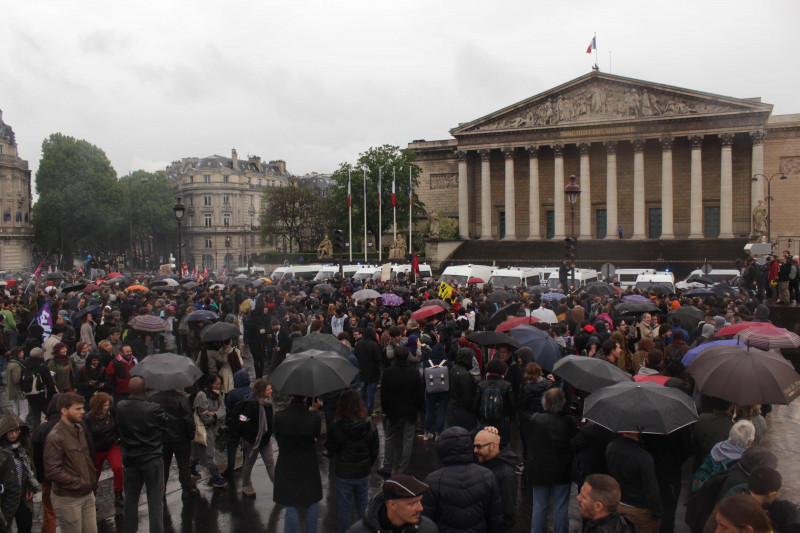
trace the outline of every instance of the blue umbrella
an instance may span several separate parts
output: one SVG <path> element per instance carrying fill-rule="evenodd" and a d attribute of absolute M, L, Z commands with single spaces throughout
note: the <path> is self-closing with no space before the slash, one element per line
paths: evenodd
<path fill-rule="evenodd" d="M 557 292 L 549 292 L 541 295 L 541 299 L 550 300 L 559 300 L 565 297 L 565 295 L 561 293 Z"/>
<path fill-rule="evenodd" d="M 688 291 L 684 294 L 688 296 L 698 296 L 713 295 L 716 293 L 710 288 L 705 287 L 703 288 L 695 288 Z"/>
<path fill-rule="evenodd" d="M 557 342 L 546 332 L 534 326 L 530 326 L 522 325 L 510 331 L 511 336 L 519 342 L 521 346 L 530 348 L 534 354 L 535 361 L 544 369 L 551 373 L 554 366 L 563 356 L 561 349 Z"/>
<path fill-rule="evenodd" d="M 626 295 L 621 298 L 621 301 L 628 302 L 650 302 L 649 298 L 646 297 L 641 295 L 632 294 L 630 295 Z"/>
<path fill-rule="evenodd" d="M 710 347 L 725 345 L 736 345 L 740 343 L 735 339 L 726 339 L 724 340 L 720 340 L 708 342 L 691 349 L 687 351 L 682 360 L 684 366 L 688 367 L 693 360 L 704 350 Z"/>

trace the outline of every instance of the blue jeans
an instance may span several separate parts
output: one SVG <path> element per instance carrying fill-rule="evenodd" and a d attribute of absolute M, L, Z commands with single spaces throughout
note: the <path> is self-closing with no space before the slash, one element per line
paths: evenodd
<path fill-rule="evenodd" d="M 124 479 L 124 496 L 125 500 L 123 512 L 124 533 L 137 533 L 139 520 L 138 514 L 139 498 L 143 485 L 146 486 L 149 529 L 150 533 L 163 533 L 163 499 L 165 492 L 164 466 L 162 457 L 156 457 L 142 464 L 130 465 L 124 465 L 123 469 Z"/>
<path fill-rule="evenodd" d="M 362 382 L 360 391 L 362 399 L 365 403 L 367 416 L 371 415 L 374 411 L 375 397 L 377 386 L 377 382 Z"/>
<path fill-rule="evenodd" d="M 426 399 L 426 410 L 424 424 L 425 431 L 432 432 L 434 420 L 436 424 L 436 432 L 437 436 L 443 432 L 447 407 L 449 400 L 449 392 L 440 392 L 438 393 L 428 393 Z"/>
<path fill-rule="evenodd" d="M 349 529 L 352 523 L 351 518 L 351 512 L 353 501 L 355 500 L 357 516 L 359 520 L 363 518 L 368 502 L 368 496 L 370 475 L 360 478 L 353 478 L 351 479 L 334 476 L 334 480 L 337 493 L 339 533 L 344 533 Z"/>
<path fill-rule="evenodd" d="M 531 528 L 531 533 L 544 533 L 547 531 L 546 526 L 546 516 L 548 504 L 552 495 L 553 506 L 554 528 L 554 533 L 569 533 L 569 500 L 571 484 L 568 483 L 553 485 L 533 485 L 533 502 Z"/>
<path fill-rule="evenodd" d="M 318 507 L 318 501 L 304 508 L 291 506 L 286 506 L 284 529 L 284 533 L 300 533 L 299 513 L 300 509 L 305 509 L 306 517 L 305 533 L 317 533 Z"/>
<path fill-rule="evenodd" d="M 5 333 L 8 341 L 9 349 L 17 346 L 18 337 L 19 333 L 17 330 L 6 330 Z"/>

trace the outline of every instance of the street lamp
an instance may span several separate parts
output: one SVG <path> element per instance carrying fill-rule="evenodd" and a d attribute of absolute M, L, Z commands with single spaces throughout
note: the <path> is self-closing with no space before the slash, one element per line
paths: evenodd
<path fill-rule="evenodd" d="M 571 233 L 567 246 L 569 251 L 573 252 L 573 262 L 571 266 L 571 282 L 573 287 L 575 287 L 574 264 L 576 245 L 575 230 L 574 223 L 575 219 L 574 212 L 574 206 L 580 196 L 581 190 L 579 185 L 576 181 L 575 175 L 571 175 L 569 183 L 566 186 L 564 191 L 570 204 L 571 228 Z M 569 250 L 570 246 L 573 250 Z"/>
<path fill-rule="evenodd" d="M 182 263 L 182 246 L 181 229 L 182 219 L 185 213 L 186 207 L 181 201 L 181 196 L 177 196 L 177 203 L 174 205 L 173 210 L 175 218 L 178 224 L 178 264 L 179 274 L 182 278 L 183 271 Z"/>
<path fill-rule="evenodd" d="M 763 174 L 755 174 L 752 178 L 752 182 L 757 182 L 759 176 L 766 180 L 768 185 L 767 200 L 767 207 L 768 211 L 767 216 L 767 240 L 770 245 L 770 251 L 772 251 L 771 228 L 771 203 L 772 199 L 771 192 L 771 182 L 773 178 L 780 176 L 779 180 L 784 180 L 788 179 L 786 175 L 779 171 L 768 178 Z"/>

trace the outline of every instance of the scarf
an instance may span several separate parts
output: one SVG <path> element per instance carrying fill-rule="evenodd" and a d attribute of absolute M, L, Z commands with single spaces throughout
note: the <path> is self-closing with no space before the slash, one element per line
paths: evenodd
<path fill-rule="evenodd" d="M 37 493 L 39 489 L 39 485 L 35 477 L 31 472 L 30 465 L 25 449 L 21 446 L 21 442 L 17 441 L 9 446 L 15 462 L 17 474 L 18 482 L 21 488 L 23 485 L 23 481 L 27 480 L 31 489 Z"/>
<path fill-rule="evenodd" d="M 59 353 L 60 354 L 54 354 L 53 358 L 54 358 L 55 363 L 56 363 L 60 365 L 65 366 L 69 364 L 69 356 L 67 355 L 63 355 Z"/>
<path fill-rule="evenodd" d="M 270 398 L 260 398 L 256 397 L 259 410 L 259 419 L 257 436 L 251 453 L 258 453 L 262 438 L 268 432 L 268 427 L 267 416 L 265 406 L 272 405 L 272 402 Z"/>

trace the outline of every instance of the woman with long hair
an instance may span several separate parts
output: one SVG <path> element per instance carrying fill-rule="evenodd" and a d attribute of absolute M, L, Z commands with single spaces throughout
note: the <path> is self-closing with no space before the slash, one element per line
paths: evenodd
<path fill-rule="evenodd" d="M 0 422 L 0 453 L 6 455 L 5 461 L 13 461 L 13 467 L 11 471 L 16 475 L 4 480 L 4 495 L 9 495 L 16 491 L 19 495 L 19 502 L 15 512 L 11 516 L 5 515 L 5 497 L 3 509 L 9 531 L 12 516 L 16 523 L 18 533 L 31 533 L 33 517 L 33 495 L 39 491 L 39 485 L 33 472 L 30 461 L 33 451 L 29 427 L 8 408 Z M 17 486 L 13 488 L 5 485 L 9 480 Z"/>
<path fill-rule="evenodd" d="M 724 499 L 715 507 L 714 514 L 715 529 L 716 533 L 771 533 L 771 525 L 767 515 L 757 500 L 749 494 L 738 494 Z"/>
<path fill-rule="evenodd" d="M 199 422 L 205 427 L 206 441 L 205 446 L 197 443 L 192 444 L 193 451 L 192 455 L 196 462 L 207 468 L 211 476 L 207 483 L 215 488 L 226 488 L 229 483 L 221 476 L 215 461 L 216 443 L 216 434 L 222 422 L 225 418 L 224 393 L 222 391 L 222 380 L 216 374 L 209 374 L 207 382 L 209 387 L 199 391 L 195 397 L 193 406 Z M 197 474 L 194 464 L 192 468 L 192 475 Z"/>
<path fill-rule="evenodd" d="M 524 383 L 520 390 L 518 402 L 519 410 L 519 427 L 525 454 L 527 456 L 528 443 L 530 438 L 531 422 L 534 414 L 543 412 L 542 401 L 542 397 L 546 391 L 553 387 L 555 383 L 543 375 L 543 370 L 539 364 L 534 362 L 529 362 L 525 367 L 523 379 Z"/>
<path fill-rule="evenodd" d="M 90 404 L 90 411 L 84 414 L 84 423 L 93 440 L 95 451 L 95 467 L 99 478 L 103 468 L 103 464 L 107 461 L 113 472 L 113 484 L 115 496 L 115 504 L 120 508 L 124 505 L 123 492 L 123 471 L 120 446 L 119 445 L 119 433 L 114 418 L 111 414 L 113 400 L 112 396 L 104 392 L 98 392 L 91 397 Z"/>
<path fill-rule="evenodd" d="M 370 474 L 372 466 L 377 458 L 379 450 L 379 440 L 376 428 L 365 416 L 366 409 L 359 392 L 353 389 L 348 389 L 341 394 L 335 415 L 333 427 L 329 430 L 325 446 L 330 455 L 335 455 L 334 480 L 337 493 L 339 532 L 344 533 L 352 525 L 351 510 L 354 500 L 359 521 L 363 518 L 367 506 Z"/>
<path fill-rule="evenodd" d="M 89 345 L 91 351 L 96 351 L 97 347 L 95 339 L 95 325 L 92 313 L 87 313 L 81 317 L 80 336 L 81 341 Z"/>

